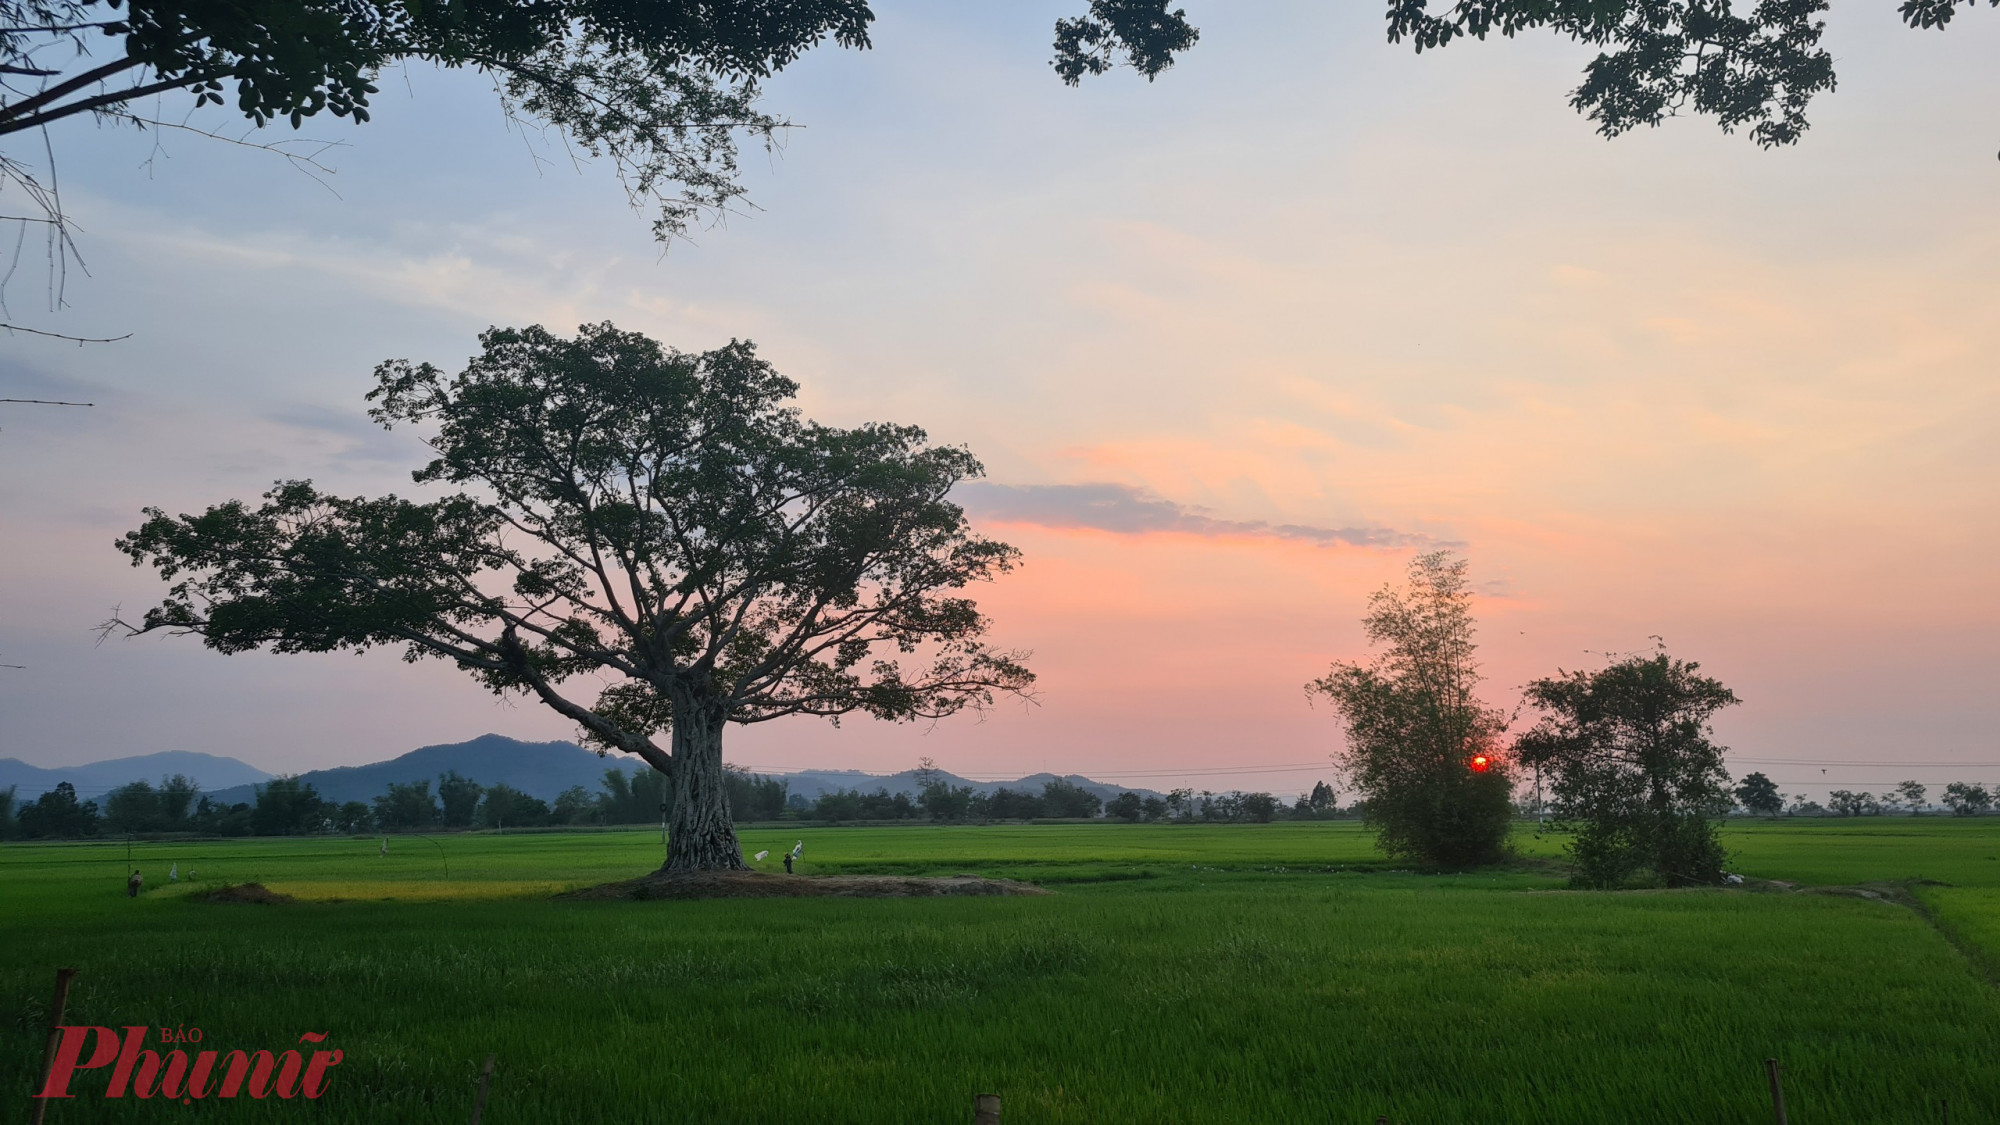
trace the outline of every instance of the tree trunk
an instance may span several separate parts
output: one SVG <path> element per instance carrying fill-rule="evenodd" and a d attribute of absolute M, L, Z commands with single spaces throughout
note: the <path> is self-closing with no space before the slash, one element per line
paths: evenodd
<path fill-rule="evenodd" d="M 684 706 L 676 699 L 671 730 L 673 800 L 669 823 L 669 845 L 664 871 L 734 870 L 747 868 L 735 835 L 722 762 L 722 732 L 725 720 L 723 708 L 710 704 L 693 703 Z"/>

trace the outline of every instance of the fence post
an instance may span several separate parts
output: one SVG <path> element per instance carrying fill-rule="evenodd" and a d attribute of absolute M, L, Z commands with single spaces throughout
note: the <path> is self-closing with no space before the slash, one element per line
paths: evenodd
<path fill-rule="evenodd" d="M 1001 1100 L 998 1094 L 977 1094 L 975 1100 L 975 1114 L 974 1125 L 1001 1125 Z"/>
<path fill-rule="evenodd" d="M 471 1119 L 471 1125 L 479 1125 L 487 1096 L 489 1080 L 497 1058 L 497 1054 L 488 1054 L 481 1075 Z"/>
<path fill-rule="evenodd" d="M 1780 1067 L 1778 1061 L 1773 1058 L 1765 1060 L 1776 1125 L 1789 1125 L 1780 1080 Z"/>
<path fill-rule="evenodd" d="M 44 1064 L 40 1072 L 41 1085 L 34 1092 L 38 1094 L 46 1084 L 53 1065 L 61 1034 L 59 1028 L 65 1016 L 67 996 L 71 982 L 78 970 L 71 968 L 59 968 L 50 1014 L 50 1028 L 45 1048 Z M 31 1120 L 32 1125 L 42 1125 L 49 1099 L 36 1098 Z"/>

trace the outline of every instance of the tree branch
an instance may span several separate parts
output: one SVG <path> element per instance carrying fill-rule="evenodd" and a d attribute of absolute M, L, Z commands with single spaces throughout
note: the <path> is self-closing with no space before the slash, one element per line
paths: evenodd
<path fill-rule="evenodd" d="M 0 328 L 10 332 L 18 332 L 84 344 L 91 343 L 106 343 L 122 341 L 131 337 L 132 333 L 126 333 L 116 337 L 104 338 L 92 338 L 76 336 L 36 329 L 7 323 L 0 323 Z M 93 404 L 64 404 L 68 405 L 95 405 Z M 29 401 L 27 400 L 0 400 L 1 401 Z"/>
<path fill-rule="evenodd" d="M 63 118 L 102 107 L 126 102 L 152 94 L 185 87 L 220 75 L 190 75 L 137 86 L 122 91 L 110 92 L 65 105 L 25 118 L 18 118 L 10 111 L 18 109 L 18 105 L 0 113 L 0 136 L 36 128 Z"/>
<path fill-rule="evenodd" d="M 122 71 L 141 65 L 137 59 L 125 58 L 100 66 L 11 105 L 0 107 L 0 122 L 12 120 L 97 82 L 102 81 Z"/>

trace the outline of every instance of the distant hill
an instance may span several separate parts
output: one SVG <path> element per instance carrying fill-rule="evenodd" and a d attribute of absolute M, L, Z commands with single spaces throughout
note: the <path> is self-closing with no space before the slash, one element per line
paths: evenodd
<path fill-rule="evenodd" d="M 367 801 L 387 791 L 388 784 L 436 779 L 450 769 L 483 785 L 505 784 L 545 800 L 553 800 L 561 791 L 580 784 L 595 794 L 600 788 L 604 770 L 620 766 L 629 772 L 643 763 L 626 754 L 602 756 L 568 741 L 528 742 L 488 733 L 466 742 L 423 747 L 389 760 L 366 765 L 310 771 L 300 775 L 324 799 L 337 802 Z M 248 785 L 210 792 L 217 801 L 229 803 L 254 801 L 254 788 Z"/>
<path fill-rule="evenodd" d="M 368 800 L 387 791 L 388 784 L 431 780 L 451 769 L 487 787 L 500 782 L 551 802 L 562 791 L 578 784 L 595 794 L 601 789 L 604 772 L 611 767 L 633 772 L 647 768 L 636 758 L 622 754 L 600 755 L 568 741 L 528 742 L 488 733 L 466 742 L 423 747 L 388 760 L 365 765 L 309 771 L 301 775 L 324 799 L 339 802 Z M 61 781 L 69 779 L 83 798 L 99 797 L 114 788 L 140 778 L 157 783 L 162 776 L 180 773 L 192 777 L 211 798 L 226 804 L 255 801 L 255 786 L 273 775 L 234 759 L 189 752 L 166 752 L 68 767 L 42 769 L 13 759 L 0 759 L 0 790 L 14 784 L 22 801 L 31 800 Z M 849 789 L 917 795 L 921 787 L 915 770 L 878 775 L 856 770 L 807 770 L 769 775 L 786 782 L 791 792 L 812 801 L 824 793 Z M 1011 781 L 974 781 L 940 770 L 939 779 L 986 795 L 1003 788 L 1039 794 L 1055 774 L 1039 773 Z M 1128 789 L 1069 774 L 1062 778 L 1108 800 Z M 1136 789 L 1144 797 L 1153 791 Z"/>
<path fill-rule="evenodd" d="M 921 787 L 915 770 L 886 775 L 881 775 L 852 770 L 807 770 L 791 773 L 775 773 L 768 775 L 788 783 L 790 792 L 813 800 L 824 793 L 842 790 L 858 790 L 872 793 L 879 789 L 916 796 Z M 982 795 L 989 795 L 1002 788 L 1038 794 L 1049 781 L 1058 780 L 1058 775 L 1044 772 L 1009 781 L 974 781 L 940 770 L 937 778 L 955 787 L 967 787 Z M 1149 789 L 1124 787 L 1095 781 L 1080 775 L 1063 775 L 1059 778 L 1107 800 L 1123 792 L 1132 791 L 1144 796 L 1160 795 Z"/>
<path fill-rule="evenodd" d="M 93 799 L 134 780 L 146 780 L 157 785 L 162 777 L 183 773 L 207 791 L 230 787 L 246 787 L 268 779 L 272 775 L 236 759 L 195 752 L 169 751 L 71 766 L 40 768 L 12 758 L 0 759 L 0 790 L 15 786 L 18 801 L 31 801 L 63 781 L 69 781 L 82 799 Z"/>

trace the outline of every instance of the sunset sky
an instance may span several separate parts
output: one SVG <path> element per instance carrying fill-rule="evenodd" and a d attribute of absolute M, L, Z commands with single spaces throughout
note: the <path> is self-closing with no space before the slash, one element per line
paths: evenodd
<path fill-rule="evenodd" d="M 1565 104 L 1587 54 L 1540 34 L 1418 56 L 1382 41 L 1379 4 L 1188 2 L 1202 42 L 1155 84 L 1125 72 L 1067 90 L 1047 67 L 1051 24 L 1082 2 L 880 3 L 873 51 L 818 50 L 770 84 L 767 106 L 797 122 L 780 155 L 745 154 L 753 210 L 662 255 L 607 167 L 574 163 L 555 140 L 510 130 L 480 78 L 418 70 L 386 76 L 371 125 L 309 122 L 300 135 L 338 141 L 324 187 L 264 153 L 71 123 L 54 137 L 86 264 L 52 313 L 33 254 L 5 290 L 11 320 L 127 342 L 85 348 L 18 336 L 0 342 L 0 396 L 92 400 L 92 410 L 0 406 L 0 664 L 0 748 L 45 766 L 163 750 L 206 750 L 283 772 L 366 761 L 491 731 L 527 738 L 571 737 L 571 725 L 527 701 L 497 701 L 442 664 L 404 665 L 395 654 L 222 657 L 183 637 L 96 642 L 91 627 L 118 606 L 138 613 L 162 588 L 110 547 L 149 504 L 184 512 L 301 476 L 343 493 L 413 492 L 416 437 L 374 429 L 361 412 L 373 364 L 397 356 L 458 368 L 488 324 L 615 322 L 691 351 L 746 337 L 803 388 L 806 412 L 826 422 L 911 421 L 982 456 L 990 475 L 962 496 L 982 530 L 1020 546 L 1027 565 L 979 595 L 1001 643 L 1033 650 L 1041 699 L 927 727 L 793 720 L 730 732 L 725 756 L 753 768 L 910 768 L 921 755 L 968 777 L 1057 770 L 1155 786 L 1309 788 L 1338 744 L 1335 718 L 1300 690 L 1333 659 L 1362 657 L 1364 601 L 1427 544 L 1455 544 L 1472 560 L 1490 702 L 1512 708 L 1526 680 L 1664 642 L 1743 697 L 1718 725 L 1736 774 L 1763 768 L 1788 791 L 2000 778 L 2000 160 L 2000 11 L 1972 10 L 1945 34 L 1903 30 L 1890 2 L 1837 4 L 1828 22 L 1841 76 L 1801 146 L 1767 153 L 1699 118 L 1607 142 Z"/>

